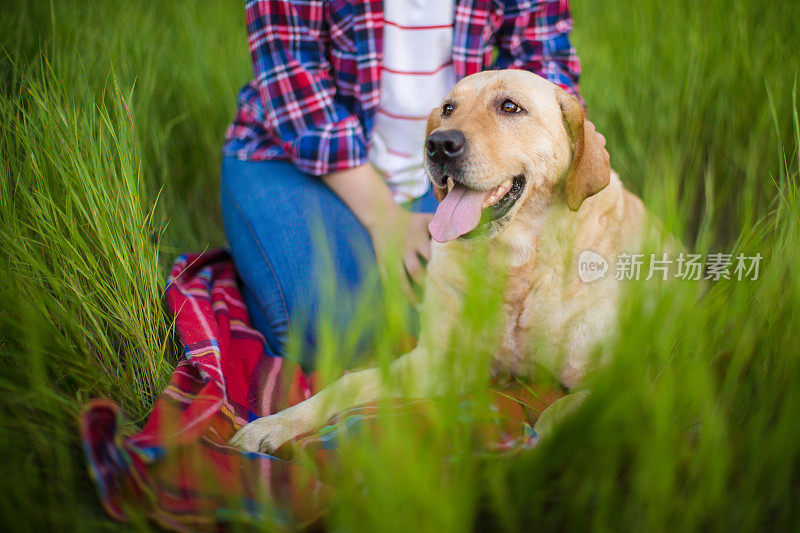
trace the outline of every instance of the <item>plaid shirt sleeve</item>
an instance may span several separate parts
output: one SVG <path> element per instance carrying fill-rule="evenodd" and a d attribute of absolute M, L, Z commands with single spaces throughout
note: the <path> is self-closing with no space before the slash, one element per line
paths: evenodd
<path fill-rule="evenodd" d="M 517 68 L 531 71 L 562 87 L 579 98 L 579 85 L 580 65 L 577 54 L 570 42 L 569 35 L 573 26 L 568 0 L 520 0 L 507 3 L 498 37 L 498 54 L 496 68 Z"/>
<path fill-rule="evenodd" d="M 324 20 L 324 0 L 248 0 L 246 4 L 248 39 L 255 77 L 254 84 L 264 108 L 264 125 L 297 168 L 314 175 L 322 175 L 332 171 L 355 167 L 367 161 L 367 146 L 364 129 L 358 118 L 336 99 L 336 89 L 331 73 L 331 66 L 323 51 L 330 41 Z"/>

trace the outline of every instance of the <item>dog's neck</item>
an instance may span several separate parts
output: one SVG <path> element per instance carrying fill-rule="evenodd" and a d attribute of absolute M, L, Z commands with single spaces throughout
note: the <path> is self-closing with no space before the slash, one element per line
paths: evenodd
<path fill-rule="evenodd" d="M 549 228 L 553 219 L 553 212 L 558 206 L 553 206 L 551 196 L 543 193 L 528 198 L 516 214 L 514 219 L 504 231 L 494 239 L 493 245 L 497 248 L 504 250 L 508 258 L 508 267 L 512 270 L 535 261 L 535 257 L 543 235 Z"/>

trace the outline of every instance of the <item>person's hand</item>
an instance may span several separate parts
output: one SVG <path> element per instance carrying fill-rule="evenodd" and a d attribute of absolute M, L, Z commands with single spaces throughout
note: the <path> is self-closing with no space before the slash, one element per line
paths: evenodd
<path fill-rule="evenodd" d="M 384 223 L 369 228 L 380 274 L 384 282 L 399 282 L 402 291 L 412 304 L 419 304 L 418 299 L 410 280 L 424 288 L 425 270 L 425 263 L 430 260 L 431 250 L 431 238 L 427 227 L 434 216 L 426 213 L 409 213 L 395 205 L 387 214 Z"/>
<path fill-rule="evenodd" d="M 380 274 L 384 282 L 399 283 L 402 291 L 413 304 L 419 303 L 410 281 L 413 280 L 421 286 L 424 282 L 425 269 L 422 262 L 430 259 L 430 236 L 427 227 L 433 216 L 428 214 L 409 213 L 397 206 L 386 183 L 375 171 L 370 164 L 366 163 L 355 168 L 334 172 L 321 177 L 325 182 L 348 206 L 367 229 L 371 236 Z"/>

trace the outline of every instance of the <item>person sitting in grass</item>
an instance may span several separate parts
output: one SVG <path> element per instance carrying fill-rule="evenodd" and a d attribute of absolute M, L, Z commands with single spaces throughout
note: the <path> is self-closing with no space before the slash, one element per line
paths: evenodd
<path fill-rule="evenodd" d="M 302 363 L 305 370 L 313 366 L 316 321 L 322 313 L 323 278 L 333 275 L 336 307 L 324 311 L 337 327 L 346 328 L 355 313 L 357 296 L 364 293 L 377 272 L 402 282 L 406 294 L 413 298 L 412 282 L 421 283 L 431 246 L 428 226 L 437 203 L 421 166 L 427 117 L 460 78 L 487 69 L 517 68 L 529 70 L 577 95 L 580 64 L 568 37 L 573 25 L 567 0 L 388 0 L 302 0 L 251 0 L 246 3 L 246 22 L 255 78 L 240 91 L 236 116 L 227 133 L 221 173 L 221 201 L 225 229 L 253 326 L 262 332 L 273 355 L 284 356 L 290 326 L 302 327 L 307 345 Z M 389 252 L 394 238 L 402 246 L 399 255 Z"/>

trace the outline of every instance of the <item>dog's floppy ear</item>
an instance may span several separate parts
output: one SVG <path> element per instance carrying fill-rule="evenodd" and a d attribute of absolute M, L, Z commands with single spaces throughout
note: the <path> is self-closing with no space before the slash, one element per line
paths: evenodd
<path fill-rule="evenodd" d="M 425 137 L 426 141 L 428 137 L 441 123 L 441 107 L 435 107 L 428 117 Z M 431 181 L 431 185 L 435 196 L 438 201 L 441 202 L 447 194 L 447 189 L 438 187 Z"/>
<path fill-rule="evenodd" d="M 562 89 L 557 96 L 561 107 L 563 123 L 570 138 L 572 147 L 572 161 L 567 173 L 564 188 L 567 206 L 573 211 L 577 211 L 585 199 L 599 192 L 608 185 L 610 178 L 610 170 L 605 159 L 605 150 L 597 136 L 586 130 L 585 124 L 586 120 L 583 108 L 579 100 Z"/>

